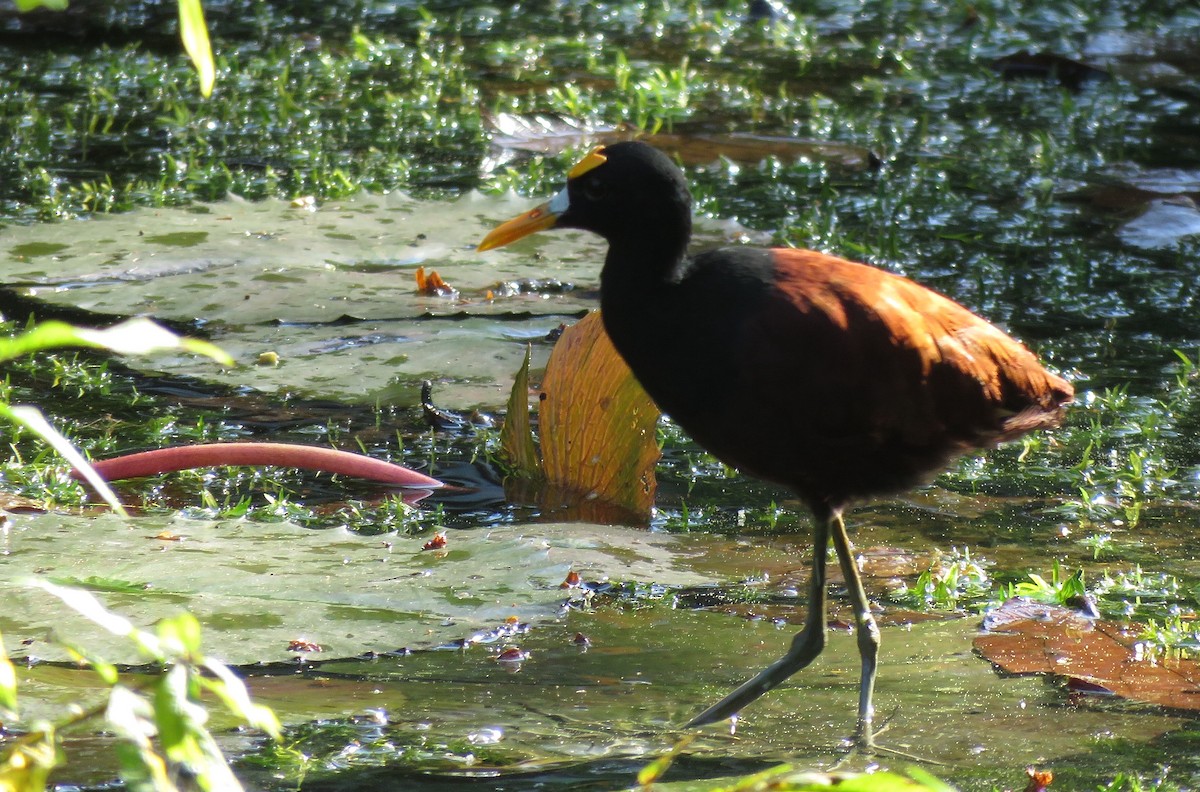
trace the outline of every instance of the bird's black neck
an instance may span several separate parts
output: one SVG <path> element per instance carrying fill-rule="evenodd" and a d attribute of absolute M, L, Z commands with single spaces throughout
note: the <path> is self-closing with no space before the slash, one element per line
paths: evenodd
<path fill-rule="evenodd" d="M 683 275 L 686 265 L 686 254 L 691 235 L 691 217 L 686 215 L 671 222 L 645 223 L 643 234 L 622 234 L 620 238 L 608 238 L 609 249 L 601 275 L 602 288 L 609 284 L 619 291 L 636 288 L 651 289 L 677 283 Z"/>

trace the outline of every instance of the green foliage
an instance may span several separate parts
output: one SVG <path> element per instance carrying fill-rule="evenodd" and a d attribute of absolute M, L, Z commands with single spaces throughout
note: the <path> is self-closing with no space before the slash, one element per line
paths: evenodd
<path fill-rule="evenodd" d="M 146 690 L 124 686 L 115 668 L 82 647 L 68 646 L 79 662 L 93 669 L 109 692 L 106 705 L 69 716 L 57 726 L 43 725 L 0 754 L 0 788 L 10 792 L 39 792 L 45 788 L 47 774 L 57 762 L 56 732 L 72 724 L 103 715 L 109 727 L 126 742 L 118 751 L 123 780 L 130 789 L 145 792 L 176 792 L 181 773 L 192 779 L 199 789 L 231 792 L 242 789 L 207 727 L 208 712 L 199 701 L 204 694 L 214 697 L 243 723 L 278 740 L 282 732 L 272 711 L 251 701 L 243 682 L 220 662 L 202 655 L 199 623 L 187 612 L 158 622 L 154 633 L 135 628 L 128 620 L 107 610 L 91 593 L 38 579 L 31 584 L 54 596 L 86 618 L 115 635 L 127 638 L 148 661 L 167 668 Z M 5 684 L 4 657 L 0 663 L 0 706 L 14 712 L 17 706 L 15 680 L 8 665 L 10 683 Z"/>
<path fill-rule="evenodd" d="M 233 366 L 232 358 L 211 344 L 200 339 L 183 338 L 144 318 L 136 318 L 103 330 L 80 328 L 54 321 L 40 323 L 25 332 L 9 338 L 0 339 L 0 362 L 45 350 L 75 346 L 103 349 L 122 354 L 148 354 L 160 351 L 178 349 L 207 356 L 227 366 Z"/>
<path fill-rule="evenodd" d="M 1080 459 L 1070 470 L 1078 477 L 1078 499 L 1063 504 L 1061 511 L 1079 520 L 1094 523 L 1120 518 L 1131 529 L 1138 525 L 1146 501 L 1165 495 L 1177 482 L 1178 472 L 1165 456 L 1163 439 L 1174 434 L 1173 424 L 1181 402 L 1189 397 L 1193 365 L 1188 361 L 1187 370 L 1177 381 L 1178 387 L 1164 399 L 1132 398 L 1127 387 L 1116 387 L 1086 394 L 1086 404 L 1090 408 L 1085 429 L 1087 440 Z"/>
<path fill-rule="evenodd" d="M 4 753 L 0 754 L 0 790 L 7 792 L 41 792 L 46 788 L 50 771 L 59 764 L 61 758 L 54 729 L 48 724 L 39 724 L 38 728 L 9 743 Z"/>
<path fill-rule="evenodd" d="M 1146 779 L 1135 773 L 1119 773 L 1107 784 L 1099 788 L 1099 792 L 1180 792 L 1184 788 L 1172 782 L 1159 779 Z"/>
<path fill-rule="evenodd" d="M 1003 599 L 1019 596 L 1051 604 L 1066 605 L 1077 599 L 1086 595 L 1086 587 L 1083 581 L 1083 569 L 1077 569 L 1068 576 L 1059 561 L 1055 558 L 1049 580 L 1036 573 L 1030 573 L 1027 580 L 1017 582 L 1001 588 L 1001 595 Z"/>
<path fill-rule="evenodd" d="M 0 338 L 0 363 L 46 350 L 74 346 L 102 349 L 122 354 L 149 354 L 160 351 L 178 349 L 207 356 L 225 365 L 234 365 L 227 354 L 206 341 L 181 337 L 144 318 L 136 318 L 102 330 L 79 328 L 60 322 L 45 322 L 8 338 Z M 0 418 L 30 430 L 53 448 L 86 478 L 88 482 L 114 510 L 121 514 L 125 513 L 119 501 L 103 479 L 99 477 L 71 442 L 52 426 L 37 408 L 26 406 L 13 406 L 0 399 Z"/>
<path fill-rule="evenodd" d="M 248 197 L 344 196 L 362 188 L 393 189 L 430 176 L 435 162 L 443 170 L 444 152 L 482 142 L 477 87 L 465 81 L 462 69 L 463 46 L 425 35 L 415 40 L 388 40 L 360 35 L 350 49 L 338 47 L 317 56 L 293 42 L 228 44 L 216 68 L 221 101 L 206 102 L 198 96 L 198 83 L 175 59 L 131 48 L 49 56 L 27 64 L 35 73 L 71 74 L 72 85 L 55 104 L 43 104 L 19 82 L 0 94 L 0 111 L 27 120 L 0 144 L 0 153 L 44 165 L 10 172 L 0 163 L 0 215 L 53 220 L 85 212 L 125 210 L 138 205 L 177 205 L 192 200 L 220 200 L 231 192 Z M 109 171 L 106 152 L 128 150 L 125 170 Z M 474 173 L 474 161 L 459 162 L 460 176 Z M 80 175 L 78 161 L 101 160 Z M 158 141 L 151 151 L 142 147 L 148 138 Z"/>
<path fill-rule="evenodd" d="M 849 792 L 955 792 L 953 788 L 922 769 L 913 767 L 903 773 L 886 771 L 871 773 L 823 773 L 800 769 L 789 765 L 782 765 L 738 780 L 728 785 L 717 788 L 714 792 L 815 792 L 832 788 Z"/>
<path fill-rule="evenodd" d="M 1131 542 L 1144 524 L 1148 507 L 1197 498 L 1197 458 L 1191 438 L 1195 418 L 1197 363 L 1188 354 L 1174 349 L 1171 362 L 1165 366 L 1165 385 L 1154 394 L 1135 394 L 1128 383 L 1080 392 L 1062 429 L 1025 438 L 1022 444 L 1012 444 L 982 457 L 968 459 L 941 480 L 952 488 L 1008 492 L 1017 487 L 1023 492 L 1059 495 L 1044 511 L 1046 516 L 1065 521 L 1066 534 L 1079 534 L 1078 541 L 1095 559 L 1112 555 Z"/>
<path fill-rule="evenodd" d="M 688 735 L 677 742 L 672 749 L 640 770 L 637 776 L 638 784 L 644 788 L 648 788 L 659 779 L 668 770 L 675 760 L 687 747 L 694 739 L 696 735 Z"/>
<path fill-rule="evenodd" d="M 1143 623 L 1144 627 L 1138 638 L 1142 653 L 1149 658 L 1185 655 L 1194 657 L 1200 655 L 1200 629 L 1196 623 L 1197 608 L 1200 603 L 1200 589 L 1187 586 L 1173 574 L 1145 572 L 1139 565 L 1131 569 L 1105 574 L 1094 587 L 1102 608 L 1115 611 L 1119 616 Z"/>
<path fill-rule="evenodd" d="M 241 788 L 205 725 L 208 712 L 195 701 L 202 690 L 217 696 L 228 710 L 250 725 L 278 739 L 281 729 L 271 710 L 252 703 L 242 682 L 222 664 L 201 655 L 199 623 L 187 613 L 159 622 L 156 634 L 140 631 L 123 618 L 105 610 L 92 594 L 46 581 L 34 581 L 36 585 L 112 633 L 129 639 L 149 661 L 171 666 L 155 685 L 151 700 L 121 684 L 115 668 L 79 646 L 68 647 L 80 662 L 90 665 L 111 691 L 105 715 L 112 729 L 128 741 L 119 754 L 124 779 L 131 789 L 158 792 L 175 792 L 175 776 L 181 769 L 192 777 L 203 790 L 237 790 Z M 229 356 L 208 342 L 180 337 L 146 319 L 134 319 L 103 330 L 82 329 L 59 322 L 46 322 L 0 341 L 0 362 L 62 347 L 81 346 L 130 355 L 177 349 L 204 355 L 226 365 L 234 365 Z M 100 714 L 91 710 L 69 718 L 58 726 L 42 725 L 0 753 L 0 787 L 8 792 L 40 792 L 46 785 L 48 774 L 58 762 L 57 729 Z M 0 416 L 34 432 L 80 470 L 118 513 L 124 514 L 121 504 L 73 445 L 33 407 L 14 407 L 0 401 Z M 0 714 L 18 710 L 15 670 L 0 645 Z M 128 582 L 91 579 L 89 587 L 126 592 L 143 588 Z M 150 738 L 157 735 L 162 754 Z"/>
<path fill-rule="evenodd" d="M 8 656 L 2 641 L 2 633 L 0 633 L 0 716 L 9 719 L 14 715 L 17 709 L 16 679 L 14 666 Z"/>
<path fill-rule="evenodd" d="M 962 600 L 978 600 L 990 593 L 992 582 L 987 571 L 990 562 L 972 557 L 969 548 L 952 548 L 949 554 L 936 550 L 928 568 L 920 573 L 915 583 L 911 587 L 904 585 L 891 596 L 910 607 L 956 610 Z"/>
<path fill-rule="evenodd" d="M 215 76 L 212 52 L 202 6 L 200 0 L 177 0 L 178 7 L 180 35 L 185 48 L 197 71 L 200 81 L 200 91 L 204 97 L 209 97 L 212 92 Z M 15 0 L 17 10 L 24 12 L 43 7 L 51 10 L 62 11 L 68 7 L 68 0 Z"/>
<path fill-rule="evenodd" d="M 52 10 L 59 11 L 66 9 L 68 5 L 67 0 L 15 0 L 15 5 L 19 11 L 24 12 L 36 9 L 42 7 Z"/>

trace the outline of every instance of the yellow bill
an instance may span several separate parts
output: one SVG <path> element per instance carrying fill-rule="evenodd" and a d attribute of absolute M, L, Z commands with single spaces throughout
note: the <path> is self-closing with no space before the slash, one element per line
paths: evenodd
<path fill-rule="evenodd" d="M 569 189 L 565 188 L 549 201 L 538 206 L 526 213 L 503 223 L 487 234 L 477 247 L 477 251 L 482 252 L 503 246 L 531 234 L 554 227 L 559 219 L 569 208 Z M 572 168 L 568 175 L 569 181 L 577 178 L 605 163 L 607 159 L 602 146 L 594 149 Z"/>
<path fill-rule="evenodd" d="M 554 226 L 560 213 L 554 212 L 551 208 L 551 202 L 547 202 L 526 213 L 502 223 L 487 234 L 477 247 L 479 252 L 501 247 L 519 239 Z"/>
<path fill-rule="evenodd" d="M 573 179 L 583 175 L 606 162 L 607 158 L 604 153 L 604 147 L 600 146 L 595 148 L 572 168 L 568 174 L 568 179 Z"/>

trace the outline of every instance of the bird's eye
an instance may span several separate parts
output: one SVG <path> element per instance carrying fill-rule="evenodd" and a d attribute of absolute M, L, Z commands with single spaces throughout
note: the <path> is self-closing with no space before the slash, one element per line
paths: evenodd
<path fill-rule="evenodd" d="M 588 180 L 581 185 L 583 194 L 586 199 L 592 202 L 597 202 L 602 201 L 606 197 L 607 191 L 604 184 L 598 180 Z"/>

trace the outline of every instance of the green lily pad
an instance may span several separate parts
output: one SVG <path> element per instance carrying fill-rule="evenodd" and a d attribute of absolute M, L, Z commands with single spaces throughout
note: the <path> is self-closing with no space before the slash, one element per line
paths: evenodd
<path fill-rule="evenodd" d="M 95 649 L 112 662 L 134 664 L 143 661 L 129 646 L 79 618 L 39 590 L 29 588 L 24 581 L 35 574 L 94 590 L 106 605 L 142 627 L 186 607 L 204 624 L 207 651 L 231 665 L 290 660 L 298 654 L 288 646 L 299 639 L 322 646 L 320 657 L 345 657 L 400 648 L 437 646 L 501 624 L 512 615 L 527 623 L 557 619 L 565 593 L 558 587 L 570 569 L 620 569 L 624 578 L 696 584 L 702 576 L 672 563 L 682 539 L 628 528 L 554 524 L 495 528 L 485 532 L 449 532 L 445 551 L 423 551 L 424 538 L 400 536 L 366 537 L 339 530 L 314 531 L 289 523 L 190 520 L 182 517 L 141 518 L 129 524 L 115 517 L 85 518 L 44 514 L 13 517 L 6 533 L 0 595 L 6 603 L 0 627 L 10 653 L 60 660 L 69 656 L 47 638 L 55 634 Z M 628 552 L 637 552 L 641 563 L 629 563 Z"/>
<path fill-rule="evenodd" d="M 454 384 L 439 391 L 439 402 L 451 409 L 502 405 L 529 342 L 543 339 L 565 319 L 595 308 L 604 247 L 600 238 L 576 232 L 554 234 L 504 250 L 478 254 L 473 248 L 492 225 L 531 206 L 533 200 L 472 194 L 454 201 L 420 201 L 395 193 L 329 203 L 312 212 L 281 201 L 213 203 L 206 211 L 155 209 L 70 222 L 13 228 L 0 250 L 8 286 L 45 303 L 92 311 L 105 318 L 138 314 L 198 326 L 242 366 L 224 371 L 186 355 L 166 355 L 128 362 L 155 372 L 191 376 L 228 385 L 360 403 L 416 403 L 415 385 L 425 378 Z M 437 270 L 459 293 L 451 298 L 416 293 L 415 272 L 420 267 Z M 703 242 L 711 245 L 739 229 L 702 222 Z M 279 356 L 277 366 L 255 365 L 265 351 Z M 535 348 L 534 367 L 545 363 L 548 346 Z"/>

